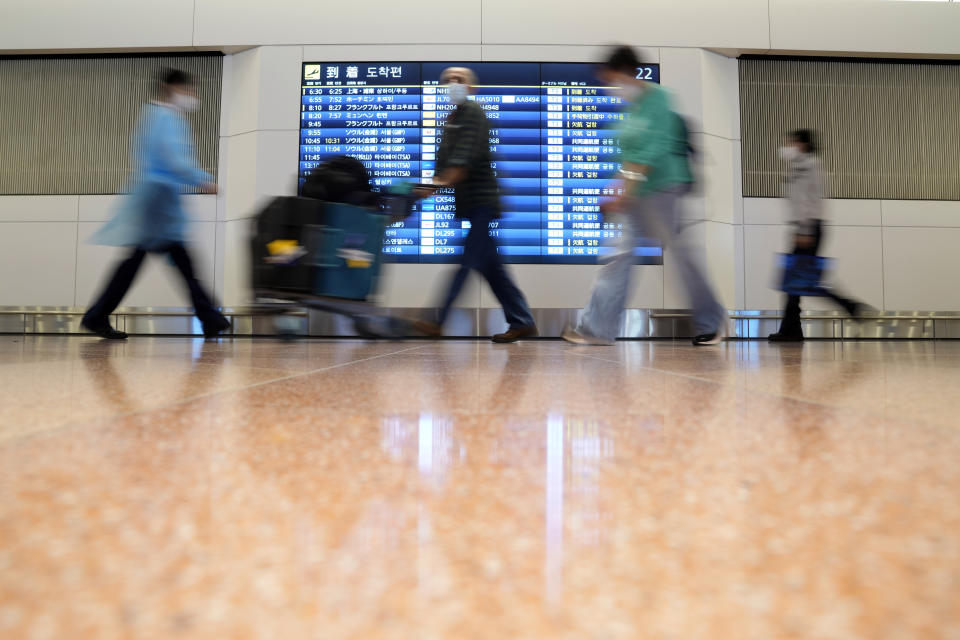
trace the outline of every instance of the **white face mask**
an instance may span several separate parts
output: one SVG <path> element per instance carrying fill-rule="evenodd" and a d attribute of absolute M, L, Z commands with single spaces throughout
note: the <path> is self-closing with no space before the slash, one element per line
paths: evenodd
<path fill-rule="evenodd" d="M 462 104 L 467 100 L 468 90 L 467 85 L 459 83 L 450 83 L 448 86 L 448 94 L 452 103 L 458 105 Z"/>
<path fill-rule="evenodd" d="M 199 100 L 196 96 L 179 92 L 175 92 L 172 97 L 171 102 L 176 107 L 185 112 L 193 112 L 199 107 Z"/>
<path fill-rule="evenodd" d="M 779 156 L 783 161 L 788 162 L 795 160 L 799 155 L 799 151 L 796 147 L 792 146 L 781 146 L 778 151 Z"/>

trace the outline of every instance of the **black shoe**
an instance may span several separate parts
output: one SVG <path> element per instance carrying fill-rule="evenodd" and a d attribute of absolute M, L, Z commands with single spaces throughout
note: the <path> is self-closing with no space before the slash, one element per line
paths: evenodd
<path fill-rule="evenodd" d="M 225 317 L 221 316 L 217 319 L 203 324 L 203 333 L 205 338 L 215 338 L 222 332 L 230 328 L 231 324 Z"/>
<path fill-rule="evenodd" d="M 116 330 L 110 325 L 108 321 L 98 322 L 92 322 L 85 316 L 81 322 L 81 326 L 104 339 L 113 340 L 124 340 L 128 338 L 128 334 L 124 332 Z"/>
<path fill-rule="evenodd" d="M 512 343 L 525 338 L 533 338 L 538 336 L 538 331 L 535 325 L 518 328 L 512 328 L 503 333 L 492 336 L 493 343 Z"/>
<path fill-rule="evenodd" d="M 858 302 L 854 302 L 848 310 L 849 315 L 855 320 L 862 321 L 877 314 L 877 310 L 868 304 Z"/>
<path fill-rule="evenodd" d="M 692 343 L 695 346 L 703 346 L 720 344 L 729 334 L 728 322 L 724 322 L 715 332 L 700 334 L 693 338 Z"/>
<path fill-rule="evenodd" d="M 857 302 L 851 300 L 841 301 L 841 305 L 844 310 L 850 317 L 855 319 L 859 317 L 862 313 L 863 308 L 861 304 Z"/>
<path fill-rule="evenodd" d="M 777 332 L 779 333 L 770 334 L 767 339 L 771 342 L 803 342 L 805 337 L 801 334 L 784 334 Z"/>

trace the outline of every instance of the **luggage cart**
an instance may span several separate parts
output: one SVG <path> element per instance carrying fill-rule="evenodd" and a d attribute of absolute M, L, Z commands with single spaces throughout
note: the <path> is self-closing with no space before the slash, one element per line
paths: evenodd
<path fill-rule="evenodd" d="M 351 319 L 359 336 L 370 338 L 400 338 L 415 333 L 417 322 L 393 317 L 371 300 L 377 290 L 381 267 L 384 232 L 388 226 L 409 216 L 417 199 L 412 184 L 383 195 L 378 200 L 378 208 L 371 208 L 298 197 L 277 197 L 257 216 L 256 229 L 251 241 L 252 281 L 255 302 L 252 311 L 258 315 L 276 315 L 274 325 L 281 336 L 292 338 L 294 333 L 283 317 L 291 312 L 307 308 L 343 315 Z"/>

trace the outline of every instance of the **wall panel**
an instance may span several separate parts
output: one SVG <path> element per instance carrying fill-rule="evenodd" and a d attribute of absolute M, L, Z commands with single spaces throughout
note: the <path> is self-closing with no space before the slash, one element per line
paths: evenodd
<path fill-rule="evenodd" d="M 960 272 L 960 252 L 956 251 L 960 243 L 960 228 L 883 228 L 883 269 L 886 308 L 893 310 L 930 311 L 960 311 L 960 289 L 957 285 L 956 274 Z"/>
<path fill-rule="evenodd" d="M 77 233 L 77 222 L 7 222 L 0 224 L 0 280 L 0 306 L 71 306 L 74 298 Z"/>

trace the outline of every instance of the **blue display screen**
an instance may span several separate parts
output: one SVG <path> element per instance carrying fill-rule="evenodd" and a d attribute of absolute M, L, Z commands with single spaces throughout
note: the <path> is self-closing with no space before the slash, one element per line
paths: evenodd
<path fill-rule="evenodd" d="M 312 63 L 303 63 L 299 165 L 300 181 L 327 157 L 344 154 L 359 158 L 370 171 L 379 190 L 397 181 L 427 182 L 434 177 L 436 153 L 446 114 L 454 108 L 438 78 L 448 66 L 467 66 L 474 70 L 480 79 L 472 99 L 484 106 L 490 125 L 490 144 L 502 199 L 503 217 L 491 225 L 490 233 L 498 238 L 500 253 L 508 263 L 592 263 L 609 251 L 622 232 L 619 223 L 604 220 L 598 208 L 619 165 L 616 126 L 621 118 L 622 101 L 596 80 L 594 65 L 583 63 L 527 63 L 455 62 L 405 63 L 388 62 Z M 385 260 L 397 262 L 456 262 L 470 223 L 456 217 L 452 190 L 421 201 L 410 218 L 387 229 L 384 246 Z M 662 250 L 654 241 L 641 241 L 635 250 L 638 264 L 662 264 Z M 659 65 L 647 65 L 636 70 L 641 79 L 660 82 Z"/>

